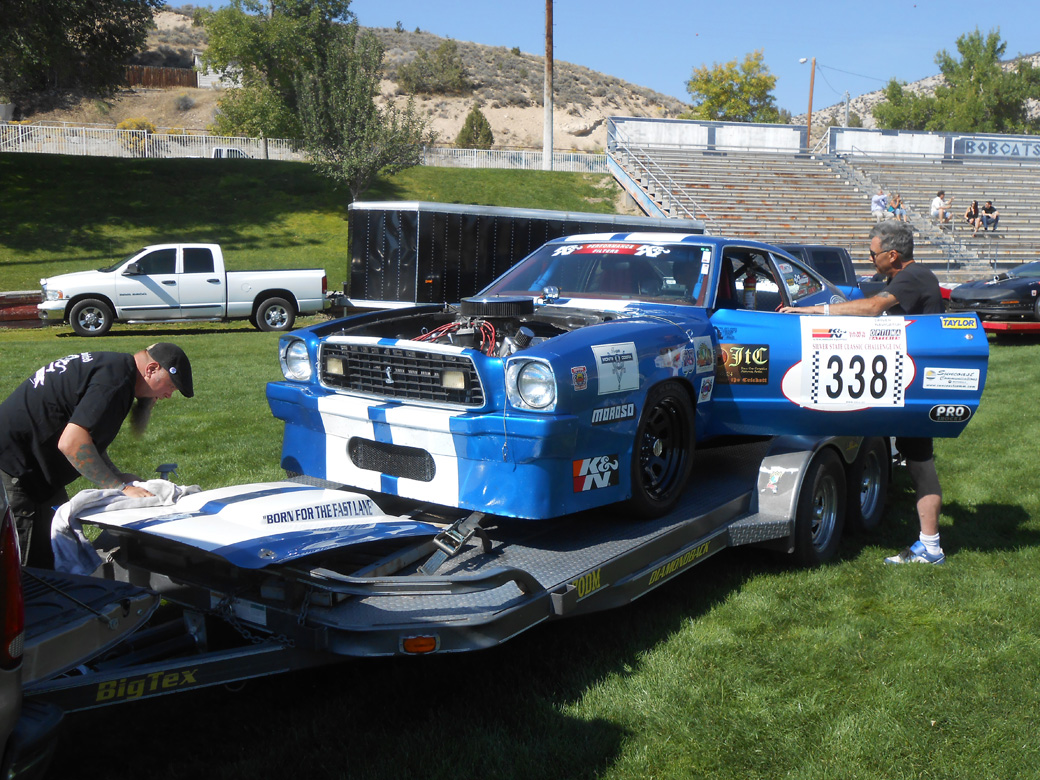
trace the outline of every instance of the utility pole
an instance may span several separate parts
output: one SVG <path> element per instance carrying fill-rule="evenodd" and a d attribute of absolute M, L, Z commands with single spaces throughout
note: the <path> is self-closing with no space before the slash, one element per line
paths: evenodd
<path fill-rule="evenodd" d="M 845 99 L 844 122 L 844 127 L 849 127 L 850 94 L 848 91 L 845 91 Z"/>
<path fill-rule="evenodd" d="M 553 0 L 546 0 L 545 44 L 546 48 L 543 105 L 544 109 L 543 122 L 543 153 L 542 170 L 553 170 Z"/>

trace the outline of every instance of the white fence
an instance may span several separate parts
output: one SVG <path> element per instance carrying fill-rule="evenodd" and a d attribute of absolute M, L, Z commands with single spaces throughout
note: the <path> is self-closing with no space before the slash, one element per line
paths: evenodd
<path fill-rule="evenodd" d="M 301 143 L 283 139 L 258 139 L 177 133 L 151 133 L 140 130 L 121 130 L 112 128 L 9 124 L 0 124 L 0 152 L 45 153 L 82 156 L 97 156 L 139 158 L 187 158 L 210 157 L 215 147 L 235 148 L 252 158 L 305 162 L 307 158 Z M 423 151 L 423 165 L 446 167 L 542 170 L 542 153 L 538 151 L 483 150 L 427 147 Z M 601 154 L 553 152 L 553 169 L 559 171 L 607 173 L 606 156 Z"/>

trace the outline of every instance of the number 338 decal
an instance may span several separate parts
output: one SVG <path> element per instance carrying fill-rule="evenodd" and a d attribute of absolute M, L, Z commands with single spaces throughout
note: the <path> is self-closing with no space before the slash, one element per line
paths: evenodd
<path fill-rule="evenodd" d="M 871 407 L 902 407 L 905 401 L 904 390 L 913 380 L 915 368 L 906 351 L 905 319 L 901 318 L 830 317 L 826 318 L 802 317 L 801 322 L 801 362 L 791 369 L 783 382 L 783 393 L 792 401 L 808 408 L 833 411 L 849 411 Z"/>

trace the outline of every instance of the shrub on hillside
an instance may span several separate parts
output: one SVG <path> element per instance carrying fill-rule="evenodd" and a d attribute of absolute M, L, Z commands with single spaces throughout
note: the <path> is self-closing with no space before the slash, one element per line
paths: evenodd
<path fill-rule="evenodd" d="M 453 95 L 462 94 L 472 89 L 465 76 L 465 69 L 455 41 L 446 39 L 432 54 L 425 49 L 420 49 L 414 60 L 397 68 L 397 78 L 399 87 L 408 94 L 434 94 Z"/>
<path fill-rule="evenodd" d="M 491 126 L 486 117 L 476 103 L 467 116 L 463 126 L 455 140 L 456 148 L 489 149 L 494 145 L 494 138 Z"/>

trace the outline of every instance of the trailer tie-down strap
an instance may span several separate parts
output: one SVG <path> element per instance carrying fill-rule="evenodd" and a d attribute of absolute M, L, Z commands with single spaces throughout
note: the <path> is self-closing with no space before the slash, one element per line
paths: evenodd
<path fill-rule="evenodd" d="M 491 543 L 484 529 L 480 525 L 485 516 L 483 512 L 472 512 L 467 516 L 457 521 L 434 537 L 433 544 L 438 548 L 419 569 L 421 573 L 428 576 L 434 574 L 447 559 L 457 554 L 473 536 L 477 536 L 485 553 L 490 552 L 491 548 Z"/>

